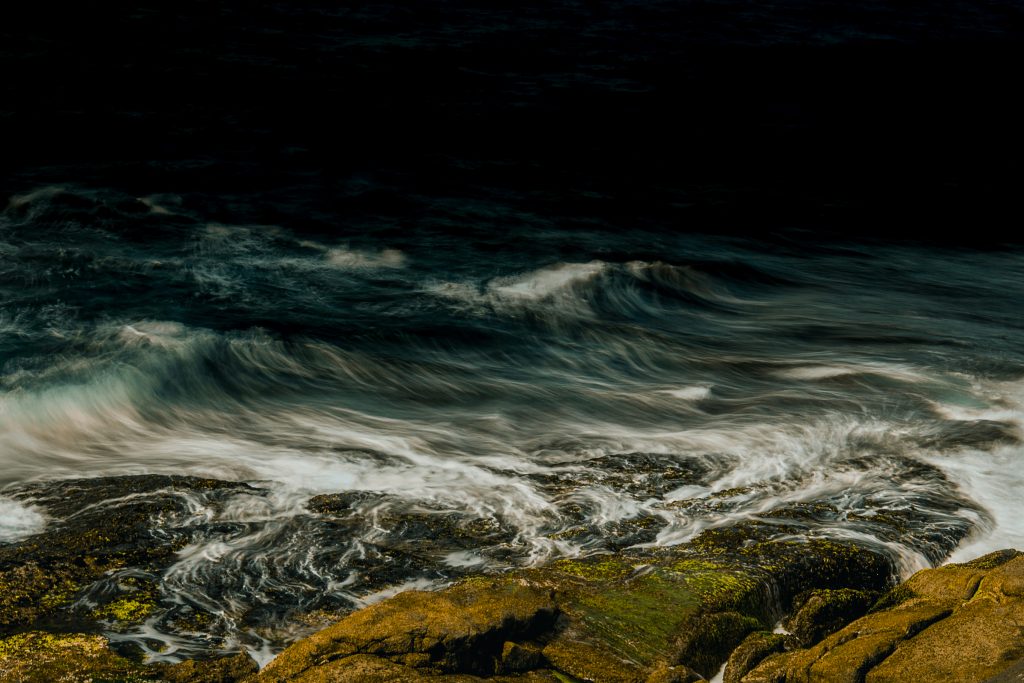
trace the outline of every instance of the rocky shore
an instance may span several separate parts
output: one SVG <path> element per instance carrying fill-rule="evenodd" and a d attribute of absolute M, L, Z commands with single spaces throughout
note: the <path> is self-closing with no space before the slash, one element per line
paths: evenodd
<path fill-rule="evenodd" d="M 12 492 L 46 509 L 53 522 L 40 534 L 0 547 L 0 682 L 154 681 L 212 683 L 488 681 L 663 683 L 709 680 L 721 673 L 725 683 L 936 681 L 1013 681 L 1024 668 L 1024 553 L 1006 549 L 966 563 L 921 571 L 897 586 L 895 567 L 887 556 L 857 544 L 821 539 L 799 539 L 784 522 L 820 512 L 812 506 L 781 510 L 770 523 L 758 519 L 704 532 L 688 543 L 672 548 L 635 548 L 496 575 L 470 576 L 436 592 L 408 591 L 350 614 L 287 648 L 261 671 L 246 654 L 170 665 L 144 663 L 138 652 L 113 647 L 100 632 L 144 620 L 156 606 L 157 577 L 190 538 L 154 530 L 154 521 L 186 504 L 182 493 L 201 494 L 209 501 L 248 488 L 245 484 L 196 478 L 145 476 L 69 481 L 47 487 L 45 495 L 29 489 Z M 173 618 L 201 623 L 204 615 L 185 611 Z M 905 520 L 881 520 L 897 535 Z"/>

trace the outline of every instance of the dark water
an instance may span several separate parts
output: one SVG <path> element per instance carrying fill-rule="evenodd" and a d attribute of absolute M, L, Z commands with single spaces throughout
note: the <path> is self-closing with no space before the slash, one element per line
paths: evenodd
<path fill-rule="evenodd" d="M 438 585 L 458 575 L 637 545 L 676 545 L 707 528 L 805 503 L 828 504 L 800 533 L 856 540 L 891 553 L 904 571 L 1024 542 L 1019 506 L 1024 408 L 1024 346 L 1020 344 L 1024 265 L 1015 226 L 1021 132 L 1008 78 L 1019 60 L 1020 8 L 1010 4 L 885 7 L 880 5 L 600 2 L 486 9 L 460 3 L 352 8 L 309 2 L 120 7 L 41 20 L 27 7 L 6 27 L 3 129 L 8 135 L 0 232 L 0 486 L 57 478 L 155 472 L 195 474 L 247 481 L 262 489 L 213 507 L 196 494 L 187 515 L 162 521 L 169 530 L 208 529 L 161 579 L 163 598 L 216 613 L 206 634 L 182 633 L 157 613 L 145 625 L 111 637 L 139 641 L 157 658 L 243 646 L 268 654 L 293 635 L 284 626 L 298 611 L 347 609 L 408 585 Z M 46 523 L 37 512 L 0 497 L 0 543 L 20 538 Z M 310 510 L 310 498 L 348 493 L 329 516 Z M 895 536 L 870 520 L 900 514 L 907 529 Z"/>

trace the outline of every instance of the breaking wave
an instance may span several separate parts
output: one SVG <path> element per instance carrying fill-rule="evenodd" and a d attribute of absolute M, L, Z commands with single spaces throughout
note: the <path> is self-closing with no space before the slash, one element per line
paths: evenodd
<path fill-rule="evenodd" d="M 0 484 L 21 498 L 0 498 L 0 544 L 37 533 L 47 521 L 24 487 L 56 479 L 132 473 L 182 473 L 248 482 L 253 488 L 215 501 L 189 493 L 185 513 L 160 523 L 190 539 L 158 581 L 166 609 L 132 630 L 111 632 L 111 638 L 134 641 L 156 660 L 242 646 L 268 657 L 292 637 L 296 616 L 353 608 L 408 586 L 436 586 L 469 572 L 492 571 L 625 547 L 681 544 L 706 529 L 754 517 L 798 535 L 855 539 L 893 556 L 904 572 L 1024 541 L 1015 495 L 1023 485 L 1024 356 L 1016 345 L 1023 264 L 1002 254 L 953 254 L 879 246 L 871 260 L 852 250 L 793 255 L 734 240 L 665 238 L 654 260 L 642 236 L 567 237 L 550 248 L 508 258 L 437 235 L 334 240 L 284 227 L 211 221 L 187 196 L 155 194 L 142 198 L 61 186 L 13 197 L 0 218 L 0 353 Z M 181 627 L 180 613 L 193 609 L 215 616 L 202 630 Z"/>

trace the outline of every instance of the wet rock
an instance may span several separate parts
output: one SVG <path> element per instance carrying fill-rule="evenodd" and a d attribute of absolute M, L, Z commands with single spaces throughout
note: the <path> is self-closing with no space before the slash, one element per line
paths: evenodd
<path fill-rule="evenodd" d="M 804 646 L 812 645 L 859 617 L 863 616 L 878 598 L 878 593 L 845 588 L 832 590 L 824 589 L 809 591 L 796 598 L 794 606 L 795 611 L 785 622 L 785 627 Z"/>
<path fill-rule="evenodd" d="M 570 540 L 592 551 L 604 549 L 613 551 L 639 544 L 652 542 L 665 524 L 664 518 L 647 514 L 600 524 L 589 523 L 585 522 L 588 516 L 587 512 L 580 512 L 577 516 L 583 523 L 549 535 L 549 537 L 558 540 Z"/>
<path fill-rule="evenodd" d="M 680 639 L 678 659 L 689 664 L 697 671 L 707 677 L 711 677 L 736 646 L 740 644 L 748 634 L 763 627 L 762 623 L 756 618 L 732 611 L 725 611 L 701 615 L 688 625 Z"/>
<path fill-rule="evenodd" d="M 743 677 L 768 656 L 785 651 L 787 635 L 762 631 L 749 634 L 744 640 L 731 654 L 727 662 L 723 678 L 723 683 L 740 683 Z"/>
<path fill-rule="evenodd" d="M 506 642 L 503 647 L 496 673 L 507 674 L 521 673 L 541 668 L 544 661 L 544 657 L 540 649 L 534 646 L 520 644 L 512 642 Z"/>
<path fill-rule="evenodd" d="M 434 509 L 420 505 L 412 507 L 406 501 L 377 492 L 356 491 L 314 496 L 307 504 L 308 509 L 326 518 L 325 524 L 339 524 L 344 535 L 362 537 L 369 555 L 361 559 L 347 560 L 352 567 L 366 571 L 364 578 L 368 584 L 383 585 L 398 583 L 427 574 L 434 578 L 448 578 L 466 575 L 474 564 L 468 561 L 464 567 L 447 560 L 454 553 L 487 553 L 508 544 L 514 539 L 516 532 L 493 517 L 477 517 L 449 509 Z"/>
<path fill-rule="evenodd" d="M 430 668 L 447 673 L 492 674 L 502 653 L 504 642 L 526 640 L 551 628 L 555 620 L 557 609 L 549 591 L 511 582 L 472 581 L 458 585 L 446 591 L 434 593 L 410 591 L 355 613 L 287 649 L 262 672 L 260 680 L 271 681 L 303 680 L 302 676 L 323 661 L 339 659 L 359 654 L 402 662 L 411 654 L 427 654 L 424 663 Z"/>
<path fill-rule="evenodd" d="M 349 513 L 360 503 L 380 497 L 380 494 L 362 491 L 351 491 L 339 493 L 315 495 L 309 500 L 306 506 L 312 512 L 325 515 L 340 515 Z"/>
<path fill-rule="evenodd" d="M 161 679 L 169 683 L 238 683 L 257 674 L 259 670 L 258 664 L 246 653 L 240 653 L 236 655 L 205 661 L 187 661 L 167 667 L 161 671 Z"/>
<path fill-rule="evenodd" d="M 696 672 L 685 665 L 677 665 L 673 666 L 663 665 L 656 668 L 648 677 L 645 683 L 694 683 L 707 680 Z"/>
<path fill-rule="evenodd" d="M 1024 554 L 1004 550 L 972 562 L 921 571 L 909 579 L 895 599 L 890 595 L 881 601 L 882 606 L 810 648 L 771 656 L 742 679 L 744 683 L 834 682 L 883 683 L 902 681 L 981 681 L 1004 672 L 1024 654 Z"/>
<path fill-rule="evenodd" d="M 697 457 L 677 454 L 632 452 L 610 454 L 572 464 L 563 472 L 537 474 L 532 476 L 544 489 L 556 493 L 566 493 L 583 488 L 601 486 L 628 493 L 635 498 L 645 498 L 660 497 L 682 486 L 703 483 L 722 466 L 711 457 Z"/>
<path fill-rule="evenodd" d="M 689 544 L 668 550 L 632 549 L 609 555 L 558 561 L 544 567 L 521 570 L 493 579 L 471 579 L 439 593 L 408 592 L 356 613 L 288 649 L 260 674 L 260 681 L 305 681 L 329 661 L 332 672 L 382 670 L 395 677 L 482 676 L 502 669 L 507 647 L 541 651 L 544 658 L 530 661 L 532 675 L 550 669 L 571 680 L 629 683 L 644 683 L 660 668 L 680 677 L 690 670 L 710 678 L 748 633 L 767 628 L 780 610 L 787 609 L 798 592 L 810 588 L 852 588 L 878 590 L 886 586 L 894 569 L 887 559 L 869 550 L 850 545 L 821 541 L 797 542 L 786 539 L 787 529 L 751 521 L 733 529 L 706 532 Z"/>
<path fill-rule="evenodd" d="M 125 569 L 157 570 L 173 562 L 174 553 L 190 541 L 188 534 L 157 530 L 159 520 L 189 513 L 187 496 L 201 496 L 209 503 L 241 491 L 256 491 L 244 484 L 191 477 L 149 475 L 60 481 L 24 486 L 4 493 L 45 509 L 52 521 L 42 532 L 17 543 L 0 547 L 0 634 L 28 627 L 55 627 L 78 631 L 97 619 L 137 621 L 149 613 L 154 599 L 153 590 L 114 581 L 123 592 L 107 591 L 96 613 L 71 612 L 66 608 L 93 583 Z"/>
<path fill-rule="evenodd" d="M 59 680 L 68 683 L 90 683 L 94 681 L 132 681 L 153 680 L 159 677 L 155 671 L 121 657 L 109 649 L 107 640 L 101 636 L 76 633 L 54 634 L 35 631 L 29 631 L 0 639 L 0 683 L 52 683 Z"/>

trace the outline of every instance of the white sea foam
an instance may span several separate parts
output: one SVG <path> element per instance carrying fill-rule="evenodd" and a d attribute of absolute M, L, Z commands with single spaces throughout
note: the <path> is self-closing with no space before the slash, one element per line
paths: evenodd
<path fill-rule="evenodd" d="M 150 209 L 150 213 L 157 215 L 177 215 L 183 199 L 177 195 L 159 194 L 136 198 L 138 201 Z"/>
<path fill-rule="evenodd" d="M 45 518 L 37 509 L 7 498 L 0 498 L 0 543 L 7 543 L 19 540 L 42 531 L 45 525 Z"/>
<path fill-rule="evenodd" d="M 406 265 L 406 255 L 398 249 L 385 249 L 378 251 L 358 250 L 345 247 L 333 247 L 326 251 L 324 256 L 325 262 L 334 267 L 350 269 L 392 269 L 401 268 Z"/>
<path fill-rule="evenodd" d="M 46 186 L 24 194 L 11 196 L 8 203 L 11 208 L 22 208 L 32 204 L 42 199 L 50 199 L 56 196 L 67 192 L 68 188 L 61 186 Z"/>
<path fill-rule="evenodd" d="M 665 394 L 681 400 L 690 401 L 698 401 L 706 398 L 711 395 L 711 387 L 704 385 L 698 385 L 696 386 L 689 386 L 673 389 L 659 390 L 659 393 Z"/>
<path fill-rule="evenodd" d="M 801 365 L 794 367 L 778 370 L 775 374 L 779 377 L 791 379 L 815 381 L 850 375 L 878 375 L 904 382 L 921 382 L 929 378 L 920 371 L 907 365 L 876 363 L 832 363 L 826 364 Z"/>
<path fill-rule="evenodd" d="M 987 450 L 969 448 L 958 452 L 931 454 L 929 461 L 943 470 L 973 499 L 979 502 L 989 514 L 989 518 L 971 517 L 975 529 L 949 559 L 950 563 L 966 561 L 985 553 L 1005 548 L 1024 549 L 1024 516 L 1021 512 L 1021 494 L 1024 489 L 1024 444 L 1018 443 L 1002 444 Z M 980 402 L 974 406 L 961 403 L 934 403 L 936 410 L 949 419 L 967 421 L 986 420 L 1012 426 L 1018 435 L 1024 434 L 1024 382 L 1001 382 L 975 385 L 975 396 Z"/>
<path fill-rule="evenodd" d="M 554 295 L 576 284 L 590 281 L 605 271 L 608 265 L 600 261 L 593 261 L 588 263 L 561 263 L 518 276 L 497 279 L 490 282 L 487 289 L 498 297 L 516 300 L 535 301 Z"/>
<path fill-rule="evenodd" d="M 498 277 L 483 283 L 463 282 L 443 282 L 426 285 L 424 292 L 451 301 L 457 309 L 476 315 L 494 313 L 511 316 L 518 316 L 528 312 L 538 314 L 550 323 L 592 317 L 593 311 L 588 300 L 592 292 L 590 285 L 608 271 L 609 265 L 599 260 L 586 263 L 560 263 L 518 275 Z"/>

